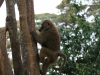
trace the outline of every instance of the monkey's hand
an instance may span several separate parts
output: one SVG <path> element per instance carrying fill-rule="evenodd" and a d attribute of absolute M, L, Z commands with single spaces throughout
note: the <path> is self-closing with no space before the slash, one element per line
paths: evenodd
<path fill-rule="evenodd" d="M 30 31 L 31 36 L 34 38 L 34 33 L 35 35 L 36 31 Z"/>
<path fill-rule="evenodd" d="M 36 33 L 39 34 L 40 34 L 39 30 L 36 30 Z"/>
<path fill-rule="evenodd" d="M 37 33 L 37 34 L 41 33 L 37 30 L 33 30 L 35 31 L 30 31 L 30 35 L 31 33 L 32 35 Z"/>

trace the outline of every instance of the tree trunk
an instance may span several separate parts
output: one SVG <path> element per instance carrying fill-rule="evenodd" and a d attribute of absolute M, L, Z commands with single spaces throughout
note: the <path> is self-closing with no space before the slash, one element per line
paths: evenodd
<path fill-rule="evenodd" d="M 29 61 L 28 60 L 27 49 L 25 45 L 25 42 L 23 34 L 22 27 L 20 25 L 20 37 L 21 49 L 22 56 L 23 68 L 23 75 L 29 75 L 29 66 L 28 68 Z"/>
<path fill-rule="evenodd" d="M 35 17 L 34 13 L 35 15 L 34 10 L 34 0 L 26 0 L 27 10 L 27 20 L 29 28 L 30 32 L 31 31 L 35 30 Z M 35 70 L 38 75 L 40 73 L 39 64 L 39 57 L 37 47 L 36 41 L 31 37 L 31 40 L 34 40 L 32 41 L 33 45 L 33 49 L 34 55 L 33 59 L 34 57 L 33 62 L 36 63 L 37 63 L 35 69 Z M 37 60 L 37 61 L 36 62 L 36 60 Z"/>
<path fill-rule="evenodd" d="M 20 5 L 19 3 L 20 8 L 19 6 L 20 11 L 19 9 L 20 17 L 20 24 L 22 28 L 23 35 L 25 42 L 25 44 L 28 56 L 29 66 L 30 75 L 40 75 L 39 68 L 38 59 L 37 61 L 37 57 L 38 53 L 37 55 L 36 45 L 35 44 L 33 49 L 33 44 L 31 38 L 30 31 L 29 30 L 27 16 L 28 18 L 27 12 L 27 8 L 26 3 L 27 5 L 26 0 L 19 0 Z M 31 19 L 31 23 L 32 21 L 33 20 L 35 19 Z M 31 5 L 32 0 L 30 3 Z M 32 13 L 31 15 L 31 17 L 33 13 L 31 12 Z M 31 8 L 31 6 L 28 7 Z M 32 7 L 33 7 L 33 6 L 32 5 Z M 32 10 L 33 10 L 33 9 L 32 8 Z M 30 12 L 30 11 L 29 10 L 29 12 Z"/>
<path fill-rule="evenodd" d="M 0 75 L 13 75 L 12 70 L 9 59 L 8 60 L 8 55 L 6 49 L 6 28 L 2 28 L 2 30 L 0 30 L 1 37 L 0 40 L 0 59 L 1 63 L 0 61 L 0 66 L 2 69 L 1 74 Z M 3 70 L 4 70 L 4 71 L 3 72 Z"/>
<path fill-rule="evenodd" d="M 17 30 L 17 24 L 15 16 L 14 4 L 13 0 L 6 0 L 7 16 L 6 21 L 6 25 L 9 32 L 10 39 L 11 43 L 12 54 L 13 60 L 14 74 L 17 75 L 22 75 L 22 65 L 20 51 L 20 47 L 18 39 Z"/>
<path fill-rule="evenodd" d="M 28 65 L 29 63 L 28 59 L 27 52 L 25 44 L 25 41 L 23 35 L 22 27 L 20 25 L 20 44 L 22 57 L 23 70 L 23 74 L 21 75 L 29 75 L 29 69 Z M 20 10 L 20 9 L 19 6 L 20 8 L 19 4 L 19 0 L 16 0 L 19 12 Z"/>
<path fill-rule="evenodd" d="M 4 64 L 4 57 L 1 50 L 1 46 L 0 49 L 0 75 L 5 75 Z"/>

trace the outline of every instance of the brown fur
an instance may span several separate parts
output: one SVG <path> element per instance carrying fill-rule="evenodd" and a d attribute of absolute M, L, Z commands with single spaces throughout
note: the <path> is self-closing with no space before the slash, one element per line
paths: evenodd
<path fill-rule="evenodd" d="M 47 68 L 50 67 L 48 66 L 56 62 L 59 55 L 60 56 L 64 58 L 64 62 L 63 63 L 59 68 L 53 67 L 52 68 L 57 70 L 61 69 L 64 65 L 66 61 L 66 55 L 62 53 L 61 54 L 60 47 L 60 36 L 58 31 L 54 25 L 50 20 L 45 20 L 42 24 L 41 29 L 40 27 L 39 32 L 33 31 L 31 33 L 33 37 L 36 41 L 42 45 L 42 47 L 40 51 L 40 62 L 44 63 L 43 64 L 42 71 L 42 75 L 46 75 Z"/>

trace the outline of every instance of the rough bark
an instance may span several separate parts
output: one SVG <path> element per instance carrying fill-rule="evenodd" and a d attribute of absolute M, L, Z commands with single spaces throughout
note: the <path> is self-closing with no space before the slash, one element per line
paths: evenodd
<path fill-rule="evenodd" d="M 13 0 L 6 0 L 7 16 L 6 21 L 6 25 L 9 33 L 11 45 L 12 53 L 13 60 L 14 74 L 17 75 L 22 75 L 22 65 L 20 51 L 20 47 L 18 39 L 17 30 L 17 24 L 15 16 L 14 4 Z"/>
<path fill-rule="evenodd" d="M 28 64 L 29 64 L 27 52 L 27 49 L 25 45 L 25 42 L 22 29 L 22 26 L 20 26 L 20 39 L 21 51 L 22 56 L 23 68 L 23 75 L 29 75 L 29 69 Z M 19 0 L 15 0 L 17 1 L 18 10 L 20 11 Z"/>
<path fill-rule="evenodd" d="M 28 25 L 27 15 L 27 11 L 26 0 L 19 0 L 19 6 L 20 20 L 20 24 L 22 28 L 24 40 L 25 40 L 25 44 L 28 56 L 29 66 L 30 75 L 40 75 L 39 70 L 37 58 L 37 53 L 35 45 L 33 49 L 33 43 L 32 42 L 30 33 Z M 29 8 L 31 8 L 30 6 Z M 31 2 L 32 2 L 32 1 L 31 0 Z M 33 13 L 32 12 L 32 14 L 33 14 Z"/>
<path fill-rule="evenodd" d="M 12 70 L 9 59 L 8 60 L 8 55 L 6 49 L 6 28 L 2 28 L 2 30 L 0 30 L 0 35 L 1 33 L 0 40 L 0 62 L 1 60 L 0 64 L 0 66 L 1 64 L 0 69 L 2 68 L 1 74 L 0 75 L 13 75 Z M 4 71 L 3 72 L 3 70 L 4 70 Z"/>
<path fill-rule="evenodd" d="M 29 64 L 28 59 L 27 50 L 25 45 L 25 41 L 23 36 L 22 27 L 20 27 L 20 37 L 21 49 L 22 58 L 23 66 L 23 75 L 29 75 L 29 71 L 28 64 Z"/>
<path fill-rule="evenodd" d="M 30 31 L 34 31 L 35 29 L 35 19 L 34 6 L 34 0 L 26 0 L 27 10 L 27 17 L 29 29 Z M 36 68 L 35 68 L 38 74 L 39 72 L 40 74 L 39 63 L 39 57 L 37 47 L 37 42 L 31 37 L 33 45 L 34 57 L 34 61 L 35 59 L 34 63 L 37 63 Z M 36 62 L 36 60 L 37 60 L 37 61 Z"/>
<path fill-rule="evenodd" d="M 1 46 L 0 49 L 0 75 L 5 75 L 4 64 L 4 57 L 1 50 Z"/>
<path fill-rule="evenodd" d="M 34 6 L 34 0 L 26 0 L 27 10 L 27 17 L 29 29 L 31 31 L 35 30 L 35 19 Z M 33 56 L 34 59 L 33 60 L 34 63 L 37 63 L 35 69 L 37 74 L 41 73 L 40 72 L 39 65 L 39 59 L 37 47 L 36 41 L 31 37 L 33 45 L 34 58 Z M 36 62 L 36 60 L 37 60 L 37 61 Z"/>
<path fill-rule="evenodd" d="M 34 7 L 33 3 L 34 5 L 34 0 L 26 0 L 27 10 L 27 16 L 28 24 L 30 31 L 33 30 L 35 30 L 35 16 L 34 13 L 35 15 L 34 11 Z"/>
<path fill-rule="evenodd" d="M 3 56 L 2 55 L 3 58 L 1 59 L 5 62 L 2 63 L 4 63 L 4 67 L 5 75 L 13 75 L 12 70 L 9 59 L 8 60 L 8 55 L 6 49 L 6 45 L 5 45 L 3 40 L 0 39 L 0 42 L 2 42 L 0 45 L 1 52 Z M 2 66 L 3 66 L 3 65 L 2 64 Z M 1 73 L 1 75 L 2 75 L 2 74 Z"/>

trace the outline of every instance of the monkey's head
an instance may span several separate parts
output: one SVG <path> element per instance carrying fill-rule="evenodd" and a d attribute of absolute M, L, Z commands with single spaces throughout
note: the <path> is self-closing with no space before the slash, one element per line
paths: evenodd
<path fill-rule="evenodd" d="M 54 28 L 54 24 L 49 20 L 47 20 L 43 21 L 43 23 L 41 25 L 41 26 L 39 30 L 41 32 L 42 31 L 46 31 L 52 28 L 53 26 Z"/>

